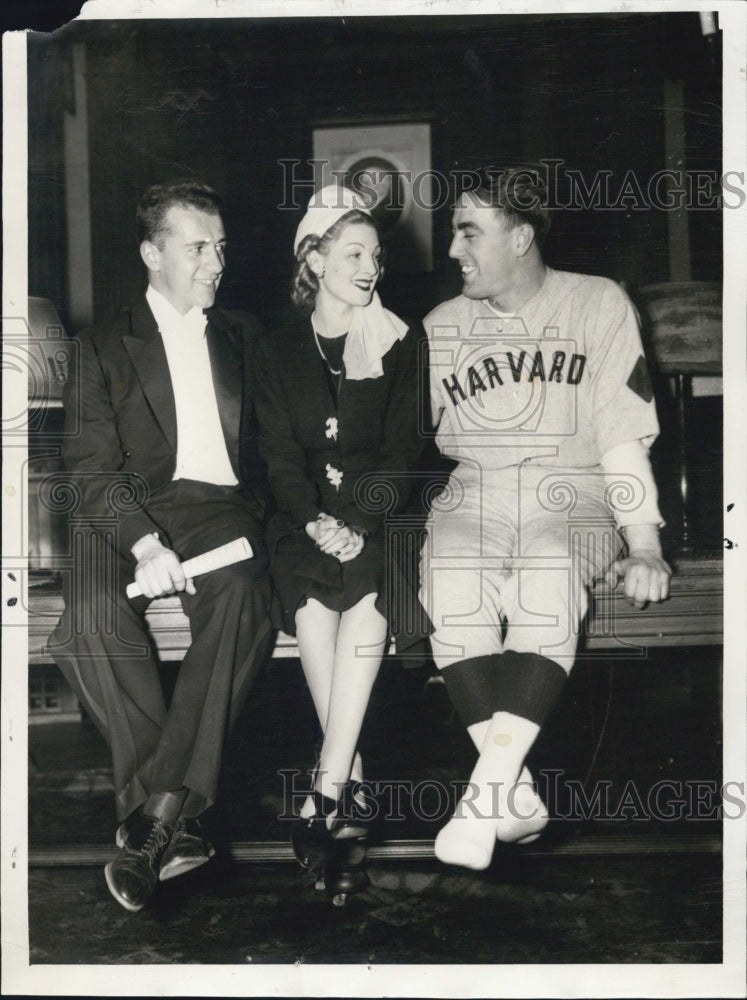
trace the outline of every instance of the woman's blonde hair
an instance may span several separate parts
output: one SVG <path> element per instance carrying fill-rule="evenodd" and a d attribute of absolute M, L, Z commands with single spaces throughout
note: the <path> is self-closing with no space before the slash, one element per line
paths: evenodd
<path fill-rule="evenodd" d="M 295 254 L 295 264 L 290 288 L 291 300 L 298 311 L 303 315 L 308 315 L 313 311 L 319 289 L 319 279 L 308 263 L 308 257 L 314 250 L 325 256 L 329 247 L 347 226 L 362 223 L 367 224 L 378 233 L 376 224 L 370 215 L 357 209 L 351 209 L 321 236 L 310 234 L 304 237 Z"/>

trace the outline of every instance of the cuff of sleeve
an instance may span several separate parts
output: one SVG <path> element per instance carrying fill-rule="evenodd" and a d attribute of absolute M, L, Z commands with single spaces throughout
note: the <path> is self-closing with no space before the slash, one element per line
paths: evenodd
<path fill-rule="evenodd" d="M 131 553 L 137 562 L 145 553 L 154 548 L 164 548 L 157 532 L 152 532 L 137 540 L 131 547 Z"/>
<path fill-rule="evenodd" d="M 618 527 L 622 528 L 636 524 L 653 524 L 663 528 L 664 523 L 658 505 L 658 492 L 653 476 L 647 448 L 642 440 L 633 440 L 617 446 L 602 456 L 601 462 L 606 483 L 605 496 Z"/>
<path fill-rule="evenodd" d="M 339 511 L 339 516 L 348 526 L 353 527 L 362 532 L 368 534 L 375 532 L 381 524 L 383 518 L 367 514 L 356 507 L 352 509 L 343 509 Z"/>
<path fill-rule="evenodd" d="M 370 534 L 368 529 L 357 524 L 348 524 L 348 527 L 353 531 L 363 536 L 364 538 Z"/>

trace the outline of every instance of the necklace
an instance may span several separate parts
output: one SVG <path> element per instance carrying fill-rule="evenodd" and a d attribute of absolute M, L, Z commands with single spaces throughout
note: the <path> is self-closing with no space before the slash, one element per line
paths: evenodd
<path fill-rule="evenodd" d="M 331 374 L 335 376 L 340 376 L 342 373 L 342 368 L 338 369 L 333 368 L 323 351 L 315 325 L 312 320 L 312 328 L 316 345 L 320 356 L 327 366 Z"/>

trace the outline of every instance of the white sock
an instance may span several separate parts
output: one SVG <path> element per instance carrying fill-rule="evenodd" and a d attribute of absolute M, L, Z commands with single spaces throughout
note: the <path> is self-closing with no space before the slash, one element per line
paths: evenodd
<path fill-rule="evenodd" d="M 516 842 L 522 844 L 527 844 L 537 839 L 549 820 L 549 816 L 546 806 L 535 789 L 532 776 L 527 767 L 524 766 L 515 785 L 509 790 L 497 827 L 497 839 L 502 842 Z"/>
<path fill-rule="evenodd" d="M 461 865 L 476 870 L 487 868 L 491 860 L 496 840 L 513 841 L 536 837 L 547 821 L 547 813 L 537 793 L 525 783 L 532 778 L 522 763 L 539 730 L 535 723 L 507 712 L 498 712 L 491 719 L 469 784 L 452 818 L 438 834 L 434 845 L 436 856 L 445 863 Z"/>
<path fill-rule="evenodd" d="M 471 781 L 459 802 L 452 818 L 438 833 L 434 846 L 436 857 L 444 863 L 464 866 L 476 870 L 482 870 L 489 866 L 497 837 L 496 798 L 494 788 Z"/>

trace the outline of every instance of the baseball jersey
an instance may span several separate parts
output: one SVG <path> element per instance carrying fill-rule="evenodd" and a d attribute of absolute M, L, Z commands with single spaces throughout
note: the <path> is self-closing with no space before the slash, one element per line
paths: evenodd
<path fill-rule="evenodd" d="M 484 470 L 495 470 L 537 459 L 544 465 L 583 468 L 597 466 L 604 454 L 620 444 L 641 439 L 649 446 L 659 431 L 651 384 L 643 353 L 636 311 L 621 287 L 609 279 L 547 269 L 541 289 L 514 315 L 498 314 L 486 300 L 474 300 L 461 295 L 436 307 L 424 320 L 429 339 L 431 395 L 439 449 L 452 460 L 477 462 Z"/>

